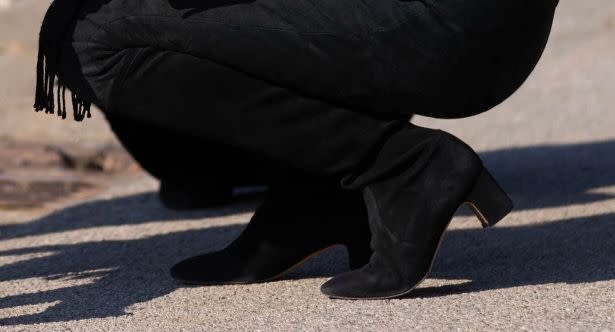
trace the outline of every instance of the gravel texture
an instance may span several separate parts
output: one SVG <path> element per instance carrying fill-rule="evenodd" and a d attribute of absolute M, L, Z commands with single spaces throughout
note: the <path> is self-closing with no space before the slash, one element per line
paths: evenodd
<path fill-rule="evenodd" d="M 550 44 L 535 72 L 514 96 L 488 113 L 461 120 L 415 119 L 418 124 L 441 128 L 458 135 L 475 148 L 516 203 L 516 210 L 495 228 L 483 231 L 474 217 L 462 211 L 454 219 L 429 278 L 406 299 L 356 302 L 330 300 L 318 292 L 321 283 L 347 267 L 344 249 L 329 251 L 299 268 L 282 281 L 246 286 L 210 287 L 181 287 L 170 280 L 167 270 L 177 260 L 196 253 L 221 248 L 239 233 L 259 202 L 258 197 L 216 209 L 182 213 L 165 210 L 155 197 L 156 181 L 140 171 L 107 175 L 61 170 L 11 168 L 0 173 L 0 180 L 51 178 L 79 180 L 96 184 L 96 189 L 65 196 L 39 207 L 26 209 L 0 208 L 0 331 L 25 330 L 147 330 L 282 330 L 380 331 L 387 330 L 493 330 L 604 331 L 615 330 L 615 98 L 615 0 L 561 0 Z M 47 1 L 0 0 L 0 137 L 57 144 L 70 143 L 88 148 L 117 144 L 99 112 L 84 125 L 45 117 L 31 111 L 36 35 Z"/>

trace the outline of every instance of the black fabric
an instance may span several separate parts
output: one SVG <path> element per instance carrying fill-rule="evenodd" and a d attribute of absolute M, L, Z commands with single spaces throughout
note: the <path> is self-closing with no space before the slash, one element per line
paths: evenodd
<path fill-rule="evenodd" d="M 380 208 L 369 207 L 375 262 L 389 261 L 374 272 L 398 271 L 390 276 L 409 277 L 409 260 L 395 259 L 404 248 L 387 248 L 381 226 L 390 227 L 388 236 L 404 240 L 412 228 L 418 231 L 410 238 L 435 235 L 474 180 L 476 170 L 461 153 L 445 153 L 433 164 L 430 157 L 445 149 L 441 131 L 416 126 L 406 121 L 411 114 L 450 118 L 468 117 L 488 110 L 511 95 L 530 74 L 541 55 L 548 38 L 557 0 L 439 0 L 417 1 L 379 0 L 275 0 L 206 2 L 193 0 L 85 0 L 62 45 L 59 73 L 62 82 L 110 115 L 116 115 L 256 155 L 274 164 L 298 170 L 346 190 L 362 190 L 367 204 L 383 204 Z M 387 295 L 393 290 L 379 282 L 374 289 Z M 414 279 L 387 283 L 406 287 Z M 196 153 L 208 155 L 207 147 L 196 148 Z M 404 216 L 414 216 L 411 224 L 403 224 Z M 418 202 L 403 206 L 416 197 Z M 421 228 L 421 221 L 432 225 Z M 359 290 L 370 292 L 369 286 Z M 437 190 L 428 190 L 435 183 Z"/>
<path fill-rule="evenodd" d="M 77 11 L 81 8 L 82 0 L 61 0 L 52 2 L 44 17 L 39 35 L 39 44 L 36 74 L 36 85 L 34 109 L 38 112 L 43 110 L 49 114 L 54 114 L 57 107 L 57 114 L 64 119 L 66 118 L 66 87 L 59 76 L 59 66 L 62 40 L 64 40 L 75 17 Z M 76 91 L 72 91 L 69 102 L 72 102 L 74 120 L 81 121 L 86 117 L 91 117 L 90 107 L 92 100 L 86 100 Z"/>
<path fill-rule="evenodd" d="M 348 250 L 349 268 L 354 269 L 359 268 L 367 263 L 372 252 L 369 246 L 370 232 L 367 221 L 367 212 L 362 203 L 361 193 L 343 191 L 328 183 L 322 183 L 320 179 L 305 177 L 302 181 L 282 183 L 272 186 L 262 205 L 258 207 L 248 225 L 238 237 L 224 249 L 188 258 L 174 265 L 171 270 L 171 275 L 179 281 L 196 284 L 218 284 L 262 282 L 279 278 L 314 254 L 334 245 L 344 245 Z"/>
<path fill-rule="evenodd" d="M 176 187 L 195 188 L 194 192 L 200 187 L 202 191 L 217 187 L 262 186 L 272 182 L 281 173 L 285 173 L 289 178 L 294 170 L 283 169 L 278 165 L 257 154 L 252 153 L 220 143 L 210 141 L 191 135 L 186 135 L 168 129 L 163 126 L 152 125 L 141 121 L 114 114 L 105 114 L 106 119 L 113 131 L 124 147 L 149 174 L 162 181 Z"/>
<path fill-rule="evenodd" d="M 369 168 L 387 140 L 403 131 L 418 150 L 430 134 L 405 123 L 410 114 L 446 117 L 462 117 L 482 112 L 509 96 L 531 72 L 542 52 L 548 37 L 556 3 L 550 0 L 534 1 L 441 0 L 437 1 L 358 1 L 275 0 L 215 2 L 160 0 L 137 1 L 117 0 L 85 0 L 63 44 L 59 75 L 69 87 L 93 101 L 107 114 L 117 114 L 184 134 L 235 147 L 305 172 L 333 178 L 346 188 L 356 189 L 395 170 L 396 162 L 389 161 L 386 167 Z M 399 154 L 413 154 L 399 145 Z"/>
<path fill-rule="evenodd" d="M 73 57 L 78 66 L 65 69 L 87 79 L 72 85 L 84 99 L 106 106 L 110 99 L 110 88 L 118 77 L 118 72 L 134 48 L 153 47 L 163 51 L 173 51 L 209 60 L 278 86 L 286 87 L 303 95 L 342 105 L 353 110 L 389 117 L 407 117 L 411 114 L 448 118 L 471 116 L 488 110 L 513 93 L 527 77 L 538 60 L 546 42 L 557 0 L 509 0 L 496 2 L 487 0 L 434 0 L 424 1 L 374 0 L 358 1 L 348 0 L 332 1 L 300 0 L 291 2 L 280 0 L 232 0 L 209 2 L 190 0 L 161 0 L 139 1 L 115 0 L 56 0 L 53 4 L 62 3 L 82 3 L 78 13 L 65 12 L 66 17 L 75 16 L 76 26 L 65 38 L 72 39 L 64 57 Z"/>
<path fill-rule="evenodd" d="M 327 295 L 337 298 L 360 299 L 368 298 L 377 299 L 396 297 L 406 294 L 424 279 L 430 268 L 443 233 L 451 220 L 455 212 L 464 201 L 471 190 L 483 167 L 481 160 L 472 149 L 452 135 L 442 132 L 435 131 L 431 133 L 433 140 L 426 143 L 424 148 L 411 154 L 411 158 L 406 159 L 401 170 L 380 181 L 368 185 L 363 192 L 367 207 L 372 238 L 371 245 L 374 251 L 369 263 L 359 269 L 336 276 L 321 286 L 321 291 Z M 388 146 L 401 147 L 410 145 L 402 135 L 386 143 Z M 396 158 L 398 152 L 386 149 L 379 160 L 386 163 Z"/>

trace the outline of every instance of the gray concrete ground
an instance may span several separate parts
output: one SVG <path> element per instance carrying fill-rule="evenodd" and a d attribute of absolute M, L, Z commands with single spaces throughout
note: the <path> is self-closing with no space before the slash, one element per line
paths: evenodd
<path fill-rule="evenodd" d="M 53 162 L 28 162 L 5 167 L 0 176 L 9 193 L 15 181 L 74 183 L 78 180 L 92 185 L 84 189 L 60 191 L 62 196 L 41 206 L 26 208 L 0 204 L 0 330 L 13 330 L 495 330 L 557 330 L 598 331 L 615 330 L 615 111 L 615 37 L 615 2 L 611 0 L 562 0 L 548 49 L 533 75 L 514 96 L 489 113 L 462 120 L 416 119 L 419 124 L 443 128 L 463 138 L 476 149 L 516 202 L 517 209 L 497 227 L 486 231 L 468 214 L 460 213 L 454 220 L 429 278 L 408 299 L 356 302 L 330 300 L 319 293 L 318 286 L 332 275 L 345 269 L 345 251 L 336 249 L 309 262 L 281 281 L 247 286 L 179 288 L 166 273 L 173 261 L 196 253 L 222 247 L 236 236 L 250 217 L 259 199 L 237 203 L 223 208 L 181 214 L 163 209 L 153 193 L 158 183 L 141 171 L 108 173 L 67 170 Z M 7 140 L 55 145 L 70 144 L 92 149 L 107 144 L 116 144 L 99 112 L 84 125 L 50 118 L 31 112 L 36 31 L 47 1 L 0 0 L 0 135 Z"/>

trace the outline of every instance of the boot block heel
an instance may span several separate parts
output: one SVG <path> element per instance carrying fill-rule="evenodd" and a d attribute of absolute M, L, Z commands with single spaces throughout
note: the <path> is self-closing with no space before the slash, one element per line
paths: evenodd
<path fill-rule="evenodd" d="M 481 222 L 484 228 L 491 227 L 504 218 L 513 208 L 513 202 L 499 185 L 490 173 L 484 167 L 477 179 L 473 188 L 467 197 L 466 202 L 476 215 Z"/>

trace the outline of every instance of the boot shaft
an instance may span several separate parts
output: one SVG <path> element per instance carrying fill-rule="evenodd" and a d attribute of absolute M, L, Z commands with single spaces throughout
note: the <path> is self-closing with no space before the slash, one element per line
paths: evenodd
<path fill-rule="evenodd" d="M 471 190 L 475 181 L 483 167 L 481 160 L 473 150 L 454 136 L 438 130 L 432 132 L 437 138 L 432 140 L 418 153 L 409 159 L 409 164 L 405 170 L 385 180 L 367 186 L 363 191 L 372 235 L 371 245 L 374 252 L 371 261 L 372 265 L 394 269 L 396 274 L 404 277 L 416 275 L 415 270 L 425 270 L 431 262 L 416 253 L 433 253 L 438 245 L 441 236 L 457 209 Z"/>

